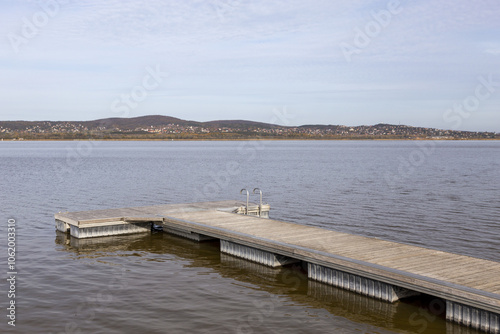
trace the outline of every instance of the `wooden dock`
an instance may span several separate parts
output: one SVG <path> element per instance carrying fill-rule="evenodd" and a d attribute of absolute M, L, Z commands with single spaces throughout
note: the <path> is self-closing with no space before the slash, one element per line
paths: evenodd
<path fill-rule="evenodd" d="M 221 240 L 221 252 L 270 266 L 278 266 L 299 261 L 306 263 L 309 279 L 340 287 L 389 302 L 422 293 L 446 300 L 446 315 L 448 320 L 493 333 L 500 333 L 500 263 L 481 259 L 388 241 L 337 232 L 321 228 L 239 214 L 244 203 L 233 201 L 166 205 L 55 214 L 58 230 L 70 230 L 72 236 L 79 237 L 86 228 L 109 229 L 109 235 L 146 231 L 151 223 L 163 225 L 164 231 L 199 241 L 213 238 Z M 133 226 L 130 230 L 126 228 L 121 231 L 120 226 Z"/>

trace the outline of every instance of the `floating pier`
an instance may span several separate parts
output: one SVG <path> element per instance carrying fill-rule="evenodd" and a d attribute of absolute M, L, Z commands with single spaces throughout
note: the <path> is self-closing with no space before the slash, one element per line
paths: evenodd
<path fill-rule="evenodd" d="M 88 238 L 123 234 L 148 232 L 152 224 L 161 225 L 164 231 L 197 241 L 220 239 L 221 252 L 271 267 L 277 267 L 302 261 L 307 268 L 309 279 L 388 302 L 392 302 L 421 293 L 445 299 L 447 320 L 490 333 L 500 334 L 500 263 L 471 257 L 393 242 L 332 231 L 321 228 L 268 219 L 270 206 L 266 204 L 243 203 L 236 201 L 189 203 L 90 211 L 59 213 L 55 215 L 57 230 L 70 233 L 75 238 Z"/>

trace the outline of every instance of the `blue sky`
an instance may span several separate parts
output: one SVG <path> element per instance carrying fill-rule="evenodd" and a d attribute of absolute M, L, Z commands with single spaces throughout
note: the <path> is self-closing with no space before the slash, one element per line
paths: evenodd
<path fill-rule="evenodd" d="M 205 1 L 115 0 L 104 1 L 84 0 L 0 0 L 0 75 L 1 120 L 79 120 L 159 114 L 200 121 L 223 119 L 243 119 L 292 125 L 313 124 L 334 124 L 355 125 L 384 123 L 478 131 L 500 131 L 500 3 L 496 0 L 387 1 L 281 0 L 209 0 Z"/>

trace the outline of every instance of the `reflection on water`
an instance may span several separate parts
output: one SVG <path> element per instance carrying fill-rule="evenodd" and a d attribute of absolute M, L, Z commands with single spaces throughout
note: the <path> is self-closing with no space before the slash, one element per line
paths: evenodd
<path fill-rule="evenodd" d="M 121 251 L 126 251 L 136 249 L 135 244 L 138 243 L 143 244 L 147 241 L 143 240 L 150 235 L 148 234 L 137 234 L 99 237 L 97 238 L 87 238 L 81 239 L 73 237 L 66 233 L 56 230 L 56 244 L 62 245 L 66 246 L 65 250 L 73 252 L 79 255 L 89 254 L 90 255 L 99 255 L 99 253 L 109 253 Z M 142 248 L 142 245 L 138 246 Z"/>
<path fill-rule="evenodd" d="M 160 233 L 77 240 L 58 234 L 54 245 L 54 213 L 59 212 L 234 199 L 239 199 L 239 190 L 244 187 L 261 187 L 275 219 L 415 245 L 497 261 L 500 257 L 500 231 L 498 227 L 500 188 L 500 142 L 437 142 L 433 153 L 420 165 L 401 176 L 401 160 L 406 161 L 419 146 L 410 141 L 291 141 L 225 142 L 101 142 L 84 156 L 72 157 L 80 142 L 3 142 L 0 146 L 0 200 L 5 217 L 14 217 L 18 223 L 19 307 L 19 326 L 15 328 L 21 333 L 135 333 L 354 333 L 475 333 L 467 329 L 444 322 L 438 301 L 415 299 L 392 305 L 383 304 L 328 287 L 328 293 L 307 280 L 301 266 L 294 266 L 276 271 L 220 254 L 217 243 L 198 244 Z M 224 174 L 229 165 L 239 166 L 232 175 Z M 5 224 L 0 224 L 0 234 L 5 235 Z"/>
<path fill-rule="evenodd" d="M 204 268 L 217 273 L 222 277 L 248 284 L 258 291 L 267 293 L 270 297 L 262 302 L 262 307 L 268 312 L 283 303 L 324 311 L 335 317 L 339 317 L 349 320 L 350 327 L 344 323 L 340 326 L 330 325 L 339 330 L 349 329 L 366 333 L 380 333 L 380 330 L 409 333 L 452 333 L 469 334 L 478 333 L 477 331 L 446 322 L 444 304 L 442 300 L 428 296 L 415 297 L 392 304 L 314 281 L 308 280 L 305 263 L 297 263 L 281 268 L 272 268 L 225 254 L 219 252 L 219 241 L 197 242 L 160 232 L 154 232 L 150 234 L 142 234 L 82 239 L 73 238 L 68 234 L 56 231 L 56 244 L 62 245 L 64 250 L 85 258 L 98 258 L 124 252 L 128 255 L 145 257 L 149 254 L 167 255 L 183 261 L 183 268 Z M 249 329 L 244 320 L 240 325 L 241 332 Z M 250 298 L 244 302 L 258 304 Z M 220 289 L 214 292 L 223 294 L 224 290 Z M 183 308 L 190 305 L 178 305 Z M 223 332 L 227 331 L 223 328 L 218 328 Z M 321 325 L 317 329 L 321 331 Z"/>

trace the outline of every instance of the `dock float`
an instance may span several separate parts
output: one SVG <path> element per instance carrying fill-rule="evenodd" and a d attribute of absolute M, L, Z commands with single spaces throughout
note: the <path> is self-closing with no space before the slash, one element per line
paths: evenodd
<path fill-rule="evenodd" d="M 152 224 L 161 225 L 164 231 L 197 241 L 220 239 L 220 252 L 272 267 L 277 267 L 301 261 L 306 267 L 309 279 L 341 288 L 391 303 L 407 297 L 425 294 L 444 299 L 446 303 L 446 316 L 447 320 L 490 333 L 500 334 L 500 263 L 446 252 L 372 238 L 337 232 L 332 230 L 269 219 L 269 205 L 244 203 L 237 201 L 210 202 L 162 205 L 104 210 L 59 213 L 55 215 L 57 230 L 70 233 L 72 237 L 81 238 L 149 232 Z"/>

